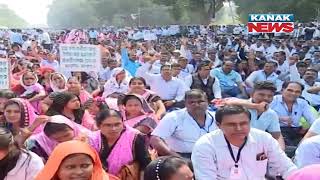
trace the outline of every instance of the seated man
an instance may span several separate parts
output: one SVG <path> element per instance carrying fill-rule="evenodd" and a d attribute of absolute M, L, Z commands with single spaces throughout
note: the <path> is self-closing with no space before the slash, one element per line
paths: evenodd
<path fill-rule="evenodd" d="M 285 145 L 284 140 L 281 134 L 279 119 L 279 117 L 275 111 L 270 108 L 268 108 L 268 104 L 272 102 L 274 95 L 276 91 L 276 88 L 272 82 L 268 81 L 261 81 L 256 83 L 255 83 L 251 99 L 247 100 L 244 100 L 233 98 L 225 100 L 225 104 L 232 105 L 241 105 L 246 107 L 250 113 L 250 121 L 251 127 L 262 130 L 268 132 L 278 141 L 280 145 L 283 150 L 285 149 Z"/>
<path fill-rule="evenodd" d="M 311 107 L 306 100 L 299 98 L 304 88 L 302 84 L 298 82 L 287 82 L 283 84 L 282 95 L 276 95 L 269 107 L 274 110 L 278 114 L 280 122 L 281 130 L 283 136 L 285 141 L 286 147 L 286 151 L 288 156 L 292 157 L 295 149 L 301 140 L 305 132 L 302 128 L 300 121 L 301 117 L 305 118 L 310 125 L 316 120 L 316 115 L 312 112 Z"/>
<path fill-rule="evenodd" d="M 191 75 L 194 71 L 194 67 L 190 64 L 188 64 L 188 59 L 184 57 L 180 56 L 178 59 L 178 65 L 179 63 L 181 67 L 181 71 L 179 75 L 180 76 L 184 78 Z"/>
<path fill-rule="evenodd" d="M 211 70 L 210 74 L 212 77 L 216 77 L 219 80 L 222 93 L 222 97 L 235 97 L 246 98 L 247 96 L 245 89 L 243 85 L 243 82 L 239 73 L 233 70 L 234 66 L 233 62 L 229 60 L 225 61 L 223 61 L 223 63 L 222 67 Z"/>
<path fill-rule="evenodd" d="M 188 88 L 189 86 L 191 90 L 192 89 L 198 89 L 203 90 L 206 94 L 208 98 L 209 101 L 212 101 L 214 99 L 221 98 L 221 90 L 219 80 L 215 77 L 210 76 L 210 72 L 211 68 L 210 63 L 209 61 L 202 61 L 202 62 L 198 64 L 197 71 L 197 73 L 196 73 L 191 76 L 186 77 L 185 82 Z"/>
<path fill-rule="evenodd" d="M 264 81 L 269 80 L 267 81 L 272 81 L 276 86 L 277 87 L 281 84 L 281 80 L 278 79 L 278 75 L 275 73 L 275 69 L 277 64 L 275 62 L 269 61 L 270 62 L 266 62 L 263 67 L 263 70 L 259 70 L 252 72 L 249 76 L 245 81 L 245 83 L 249 90 L 253 88 L 255 82 Z"/>
<path fill-rule="evenodd" d="M 153 148 L 155 148 L 160 156 L 171 155 L 177 155 L 185 157 L 190 158 L 193 146 L 198 139 L 203 135 L 208 133 L 216 129 L 215 120 L 213 116 L 207 109 L 208 107 L 208 103 L 206 95 L 203 91 L 196 89 L 194 90 L 186 91 L 185 100 L 185 104 L 186 108 L 178 110 L 173 111 L 165 115 L 162 119 L 158 125 L 154 130 L 150 139 L 150 143 Z"/>
<path fill-rule="evenodd" d="M 312 137 L 305 140 L 300 144 L 296 151 L 295 157 L 295 161 L 296 165 L 300 168 L 310 165 L 315 164 L 320 164 L 320 160 L 319 156 L 320 152 L 320 135 L 319 135 Z"/>
<path fill-rule="evenodd" d="M 267 171 L 267 164 L 272 164 L 272 167 L 276 169 L 283 178 L 287 178 L 290 173 L 297 169 L 290 159 L 285 154 L 275 139 L 269 134 L 263 131 L 250 127 L 250 112 L 241 106 L 222 106 L 215 114 L 216 121 L 219 128 L 218 129 L 203 136 L 195 143 L 192 153 L 192 162 L 195 173 L 195 178 L 198 180 L 233 179 L 240 180 L 259 180 L 264 179 Z"/>
<path fill-rule="evenodd" d="M 171 110 L 169 109 L 177 107 L 179 108 L 183 108 L 184 106 L 183 97 L 184 99 L 185 91 L 187 90 L 184 83 L 179 79 L 174 77 L 172 77 L 172 67 L 169 65 L 165 65 L 161 66 L 161 71 L 160 69 L 161 74 L 153 74 L 149 72 L 151 70 L 154 59 L 153 59 L 145 64 L 148 64 L 145 66 L 149 69 L 144 70 L 145 74 L 143 75 L 146 79 L 148 85 L 150 85 L 151 90 L 160 96 L 161 99 L 166 107 L 166 109 Z"/>
<path fill-rule="evenodd" d="M 302 91 L 302 96 L 317 110 L 319 110 L 320 106 L 320 82 L 316 82 L 317 76 L 318 76 L 318 72 L 314 69 L 310 68 L 309 69 L 308 68 L 303 76 L 302 84 L 303 84 L 305 88 L 303 92 Z"/>

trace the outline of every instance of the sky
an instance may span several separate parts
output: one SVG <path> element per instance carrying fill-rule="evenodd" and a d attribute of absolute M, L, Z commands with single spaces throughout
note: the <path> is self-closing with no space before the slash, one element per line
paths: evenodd
<path fill-rule="evenodd" d="M 18 15 L 22 18 L 26 20 L 30 25 L 45 25 L 47 24 L 47 20 L 48 6 L 51 4 L 52 0 L 0 0 L 0 4 L 6 4 L 11 9 Z"/>

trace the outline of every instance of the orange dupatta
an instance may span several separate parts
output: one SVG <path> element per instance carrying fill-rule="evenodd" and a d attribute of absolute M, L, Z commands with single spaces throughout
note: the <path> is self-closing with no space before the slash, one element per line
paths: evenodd
<path fill-rule="evenodd" d="M 93 164 L 94 164 L 91 180 L 116 180 L 115 178 L 110 176 L 103 170 L 101 162 L 97 153 L 97 152 L 86 143 L 81 141 L 75 140 L 71 140 L 73 141 L 69 141 L 61 143 L 57 146 L 56 147 L 50 156 L 43 170 L 39 173 L 35 179 L 36 180 L 56 180 L 55 176 L 63 160 L 68 156 L 72 154 L 76 154 L 81 153 L 89 155 L 93 160 Z"/>

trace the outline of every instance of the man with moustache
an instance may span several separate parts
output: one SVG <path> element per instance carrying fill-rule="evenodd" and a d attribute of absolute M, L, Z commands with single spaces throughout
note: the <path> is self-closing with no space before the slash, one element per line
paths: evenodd
<path fill-rule="evenodd" d="M 308 68 L 303 76 L 303 79 L 301 83 L 303 84 L 305 88 L 303 92 L 302 91 L 302 95 L 314 108 L 315 106 L 316 110 L 319 110 L 320 106 L 320 82 L 316 82 L 317 77 L 318 77 L 318 71 L 312 68 Z"/>
<path fill-rule="evenodd" d="M 218 109 L 215 116 L 216 122 L 219 129 L 205 135 L 198 140 L 195 145 L 192 152 L 192 161 L 195 173 L 195 177 L 197 180 L 220 179 L 245 180 L 260 179 L 264 179 L 267 171 L 267 164 L 272 164 L 274 169 L 275 167 L 283 178 L 285 178 L 293 171 L 297 168 L 281 149 L 276 140 L 269 134 L 263 131 L 255 129 L 250 127 L 250 112 L 241 106 L 233 106 L 224 106 Z"/>

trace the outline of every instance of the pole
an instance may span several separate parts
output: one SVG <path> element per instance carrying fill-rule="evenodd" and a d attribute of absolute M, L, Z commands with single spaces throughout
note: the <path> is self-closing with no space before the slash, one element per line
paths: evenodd
<path fill-rule="evenodd" d="M 138 19 L 138 25 L 140 28 L 141 24 L 141 8 L 139 6 L 138 11 L 138 16 L 139 14 Z"/>
<path fill-rule="evenodd" d="M 211 5 L 213 5 L 212 9 L 213 7 L 213 12 L 212 17 L 213 21 L 215 19 L 216 9 L 216 0 L 213 0 L 213 4 Z"/>

